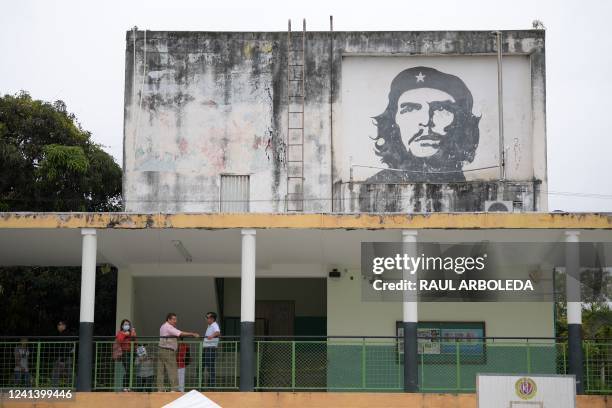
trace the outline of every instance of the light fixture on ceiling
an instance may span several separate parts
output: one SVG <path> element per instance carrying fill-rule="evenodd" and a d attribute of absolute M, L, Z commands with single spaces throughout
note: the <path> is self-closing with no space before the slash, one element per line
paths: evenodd
<path fill-rule="evenodd" d="M 180 254 L 184 257 L 187 263 L 192 263 L 193 259 L 191 255 L 180 240 L 173 240 L 172 242 L 175 247 Z"/>

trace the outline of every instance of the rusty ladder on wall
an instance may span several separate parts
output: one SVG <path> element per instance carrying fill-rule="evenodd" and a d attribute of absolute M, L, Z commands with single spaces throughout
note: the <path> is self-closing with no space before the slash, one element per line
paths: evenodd
<path fill-rule="evenodd" d="M 287 165 L 287 182 L 286 211 L 304 211 L 304 113 L 305 91 L 305 67 L 306 23 L 304 18 L 303 23 L 303 29 L 301 33 L 291 31 L 291 20 L 288 21 L 287 54 L 287 84 L 288 108 L 286 161 Z"/>

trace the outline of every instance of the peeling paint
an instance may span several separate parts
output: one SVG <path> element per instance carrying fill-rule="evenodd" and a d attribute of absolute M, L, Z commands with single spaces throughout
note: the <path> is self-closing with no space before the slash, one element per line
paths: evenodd
<path fill-rule="evenodd" d="M 247 228 L 270 229 L 278 228 L 291 229 L 369 229 L 373 230 L 388 229 L 551 229 L 612 230 L 612 214 L 582 213 L 444 213 L 418 214 L 331 214 L 327 213 L 295 214 L 276 214 L 246 213 L 240 214 L 194 213 L 171 214 L 155 213 L 141 214 L 125 213 L 0 213 L 0 229 L 55 229 L 59 228 L 78 229 L 82 228 L 111 229 L 236 229 Z"/>
<path fill-rule="evenodd" d="M 210 212 L 219 210 L 219 177 L 221 173 L 250 174 L 251 184 L 252 211 L 269 212 L 284 211 L 288 104 L 287 99 L 287 69 L 288 53 L 286 32 L 147 32 L 147 56 L 144 55 L 144 32 L 138 32 L 135 49 L 131 31 L 127 34 L 125 108 L 124 195 L 127 211 L 179 211 Z M 306 86 L 304 146 L 306 212 L 329 212 L 332 208 L 332 199 L 346 204 L 333 209 L 380 211 L 451 211 L 468 193 L 455 186 L 422 185 L 413 187 L 414 195 L 405 202 L 397 199 L 405 193 L 393 185 L 375 189 L 381 204 L 363 206 L 358 200 L 358 191 L 347 188 L 346 180 L 340 179 L 336 168 L 338 157 L 332 157 L 332 128 L 338 133 L 337 114 L 330 123 L 330 100 L 334 111 L 338 111 L 341 95 L 341 68 L 343 55 L 491 55 L 495 53 L 495 41 L 488 31 L 436 32 L 334 32 L 333 36 L 328 32 L 306 32 Z M 544 112 L 544 33 L 539 31 L 503 31 L 505 52 L 532 55 L 534 94 L 534 110 Z M 543 183 L 536 191 L 537 198 L 531 200 L 535 209 L 546 208 L 545 183 L 546 166 L 544 162 L 535 178 Z M 477 203 L 468 207 L 478 211 L 484 197 L 497 190 L 483 182 L 478 188 Z M 544 133 L 544 115 L 534 117 L 533 131 Z M 510 153 L 523 158 L 528 152 L 526 146 L 519 146 Z M 143 79 L 144 61 L 148 65 Z"/>

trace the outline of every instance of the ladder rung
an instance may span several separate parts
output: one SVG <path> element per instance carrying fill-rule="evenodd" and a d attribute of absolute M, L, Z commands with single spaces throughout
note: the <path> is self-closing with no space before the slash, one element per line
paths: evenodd
<path fill-rule="evenodd" d="M 298 98 L 304 98 L 304 95 L 288 95 L 289 97 Z"/>
<path fill-rule="evenodd" d="M 303 78 L 298 78 L 300 79 L 289 79 L 289 81 L 296 82 L 302 82 L 303 80 Z"/>
<path fill-rule="evenodd" d="M 299 66 L 303 67 L 305 64 L 288 64 L 288 66 Z"/>

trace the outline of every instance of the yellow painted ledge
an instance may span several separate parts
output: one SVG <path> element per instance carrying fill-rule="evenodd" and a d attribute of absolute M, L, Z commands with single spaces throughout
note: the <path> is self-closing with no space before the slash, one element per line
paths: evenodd
<path fill-rule="evenodd" d="M 143 229 L 148 228 L 188 228 L 211 229 L 244 228 L 332 229 L 607 229 L 612 229 L 612 214 L 584 213 L 437 213 L 427 214 L 335 214 L 331 213 L 319 214 L 313 213 L 299 214 L 249 213 L 181 213 L 171 214 L 149 213 L 0 213 L 0 228 L 33 229 L 76 228 Z"/>
<path fill-rule="evenodd" d="M 393 393 L 346 393 L 270 392 L 241 393 L 237 392 L 211 392 L 204 394 L 209 398 L 224 408 L 326 408 L 330 407 L 339 408 L 343 407 L 360 408 L 407 408 L 477 408 L 476 394 L 415 394 Z M 2 408 L 26 408 L 31 407 L 42 408 L 77 407 L 100 408 L 112 407 L 131 408 L 159 408 L 179 397 L 180 393 L 99 393 L 77 393 L 75 401 L 59 403 L 44 403 L 30 404 L 22 402 L 10 403 L 5 401 Z M 577 408 L 607 408 L 611 406 L 612 400 L 606 396 L 577 396 Z"/>

